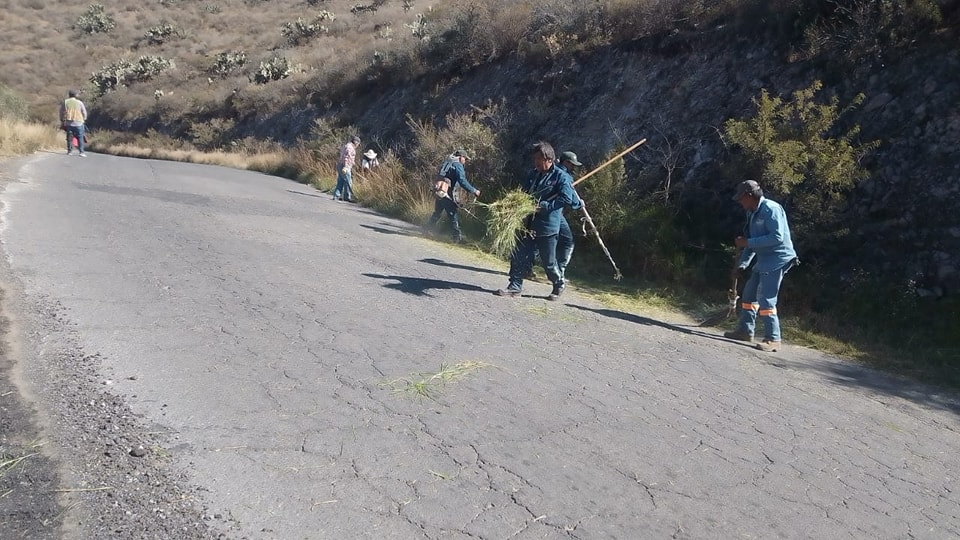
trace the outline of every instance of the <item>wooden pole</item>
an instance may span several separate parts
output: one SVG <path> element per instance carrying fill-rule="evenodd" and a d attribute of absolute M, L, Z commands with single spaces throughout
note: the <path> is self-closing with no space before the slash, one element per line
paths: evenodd
<path fill-rule="evenodd" d="M 639 141 L 618 154 L 586 174 L 572 184 L 575 186 L 601 170 L 616 160 L 620 158 L 646 142 L 647 138 L 644 138 Z"/>

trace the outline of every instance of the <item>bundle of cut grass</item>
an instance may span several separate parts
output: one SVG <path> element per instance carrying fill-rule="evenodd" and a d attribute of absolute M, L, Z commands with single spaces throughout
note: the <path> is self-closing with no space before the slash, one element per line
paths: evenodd
<path fill-rule="evenodd" d="M 483 205 L 488 209 L 487 228 L 487 235 L 491 240 L 491 249 L 494 254 L 503 257 L 509 257 L 516 247 L 518 234 L 530 234 L 525 225 L 526 219 L 537 210 L 537 203 L 531 195 L 519 189 L 514 189 L 497 201 Z"/>

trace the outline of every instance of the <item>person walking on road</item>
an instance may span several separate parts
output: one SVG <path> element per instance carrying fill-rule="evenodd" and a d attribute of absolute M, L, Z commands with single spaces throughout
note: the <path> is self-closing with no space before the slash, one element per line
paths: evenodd
<path fill-rule="evenodd" d="M 548 299 L 557 301 L 565 288 L 556 260 L 558 236 L 563 209 L 572 203 L 574 195 L 571 175 L 555 164 L 556 157 L 554 149 L 549 143 L 541 141 L 533 146 L 532 158 L 534 169 L 522 184 L 520 189 L 537 199 L 537 209 L 532 218 L 530 228 L 533 234 L 524 236 L 519 241 L 511 256 L 508 286 L 495 292 L 500 296 L 516 297 L 521 295 L 524 275 L 532 266 L 535 254 L 539 253 L 544 270 L 553 287 Z"/>
<path fill-rule="evenodd" d="M 561 213 L 560 220 L 560 227 L 558 235 L 557 250 L 557 262 L 562 282 L 566 285 L 565 271 L 571 260 L 574 249 L 574 235 L 567 220 Z M 558 166 L 573 177 L 574 168 L 583 165 L 579 161 L 576 154 L 571 151 L 565 151 L 560 154 Z M 573 189 L 573 199 L 569 207 L 573 210 L 578 210 L 583 208 L 584 204 L 578 193 Z"/>
<path fill-rule="evenodd" d="M 738 184 L 733 200 L 739 203 L 748 214 L 748 220 L 745 228 L 746 236 L 737 236 L 734 243 L 742 252 L 733 273 L 743 272 L 755 258 L 755 263 L 742 292 L 740 317 L 735 330 L 723 333 L 725 337 L 752 343 L 758 318 L 762 321 L 764 328 L 764 339 L 756 345 L 759 350 L 770 352 L 779 350 L 781 343 L 781 332 L 777 309 L 778 296 L 783 277 L 788 271 L 799 263 L 792 241 L 786 214 L 781 205 L 763 196 L 763 192 L 758 183 L 752 180 L 747 180 Z"/>
<path fill-rule="evenodd" d="M 86 157 L 84 136 L 85 134 L 85 122 L 87 118 L 87 111 L 85 105 L 78 97 L 80 92 L 72 89 L 68 91 L 68 98 L 61 102 L 59 110 L 59 116 L 62 128 L 66 133 L 67 155 L 72 155 L 75 141 L 76 143 L 79 157 Z"/>
<path fill-rule="evenodd" d="M 356 151 L 359 146 L 361 141 L 359 137 L 355 135 L 341 147 L 337 164 L 338 174 L 336 187 L 333 196 L 333 200 L 344 200 L 348 202 L 354 202 L 352 187 L 352 171 L 356 158 Z"/>
<path fill-rule="evenodd" d="M 458 149 L 445 159 L 440 166 L 433 184 L 433 190 L 436 197 L 434 211 L 428 221 L 428 228 L 433 229 L 445 212 L 450 220 L 452 239 L 457 243 L 463 243 L 463 238 L 458 217 L 458 205 L 454 198 L 454 191 L 458 185 L 463 190 L 473 193 L 476 197 L 480 197 L 480 190 L 471 185 L 467 180 L 464 166 L 468 158 L 466 151 L 462 149 Z"/>

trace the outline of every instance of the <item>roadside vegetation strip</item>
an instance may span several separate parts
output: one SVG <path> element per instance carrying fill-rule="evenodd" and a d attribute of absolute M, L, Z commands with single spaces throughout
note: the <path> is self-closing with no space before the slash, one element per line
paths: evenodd
<path fill-rule="evenodd" d="M 0 157 L 10 157 L 28 154 L 40 150 L 62 149 L 65 153 L 65 138 L 62 132 L 52 126 L 33 122 L 5 118 L 0 115 Z"/>
<path fill-rule="evenodd" d="M 410 376 L 397 378 L 380 384 L 381 387 L 391 388 L 395 394 L 404 394 L 421 398 L 435 399 L 442 387 L 449 383 L 459 381 L 469 374 L 480 369 L 490 368 L 495 366 L 486 362 L 474 361 L 467 361 L 451 365 L 441 364 L 439 371 L 432 373 L 420 373 Z"/>

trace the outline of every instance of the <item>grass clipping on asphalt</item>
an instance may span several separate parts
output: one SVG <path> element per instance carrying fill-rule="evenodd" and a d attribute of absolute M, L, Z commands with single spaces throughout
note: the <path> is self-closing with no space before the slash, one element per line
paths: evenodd
<path fill-rule="evenodd" d="M 519 189 L 515 189 L 506 193 L 502 198 L 495 202 L 484 205 L 488 209 L 487 228 L 487 235 L 491 240 L 491 251 L 496 255 L 502 257 L 508 257 L 514 252 L 519 234 L 530 234 L 524 225 L 525 220 L 537 210 L 537 202 L 531 195 Z"/>
<path fill-rule="evenodd" d="M 438 372 L 432 373 L 423 373 L 395 379 L 381 383 L 381 387 L 391 388 L 395 393 L 415 396 L 422 398 L 436 399 L 439 389 L 449 383 L 455 382 L 463 378 L 471 372 L 493 366 L 487 363 L 478 361 L 467 361 L 451 365 L 441 364 Z"/>

